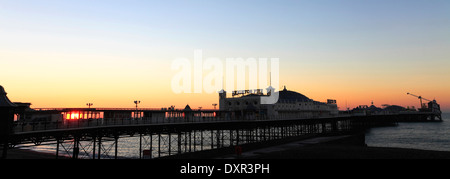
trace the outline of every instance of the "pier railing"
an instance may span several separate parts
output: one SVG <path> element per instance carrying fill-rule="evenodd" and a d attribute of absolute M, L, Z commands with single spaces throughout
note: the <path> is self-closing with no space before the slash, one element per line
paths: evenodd
<path fill-rule="evenodd" d="M 66 120 L 54 121 L 50 121 L 28 122 L 15 122 L 14 127 L 14 132 L 17 133 L 35 131 L 39 131 L 61 129 L 83 128 L 92 127 L 110 126 L 131 125 L 145 125 L 158 124 L 181 123 L 209 122 L 224 121 L 224 118 L 212 117 L 205 117 L 201 119 L 185 120 L 181 118 L 127 118 L 117 119 L 111 118 L 89 119 Z"/>
<path fill-rule="evenodd" d="M 206 123 L 221 122 L 244 121 L 259 121 L 278 120 L 309 119 L 328 118 L 326 117 L 305 117 L 283 116 L 276 117 L 255 117 L 247 118 L 249 117 L 233 118 L 234 119 L 223 117 L 195 117 L 190 119 L 182 117 L 157 117 L 127 118 L 117 119 L 111 118 L 89 119 L 66 120 L 54 121 L 23 122 L 15 122 L 13 128 L 14 133 L 19 133 L 37 131 L 64 129 L 85 128 L 113 126 L 120 126 L 143 125 L 173 124 L 192 123 Z M 341 115 L 338 117 L 347 117 L 350 115 Z"/>
<path fill-rule="evenodd" d="M 382 118 L 386 116 L 403 116 L 401 117 L 397 117 L 395 122 L 414 122 L 437 121 L 443 121 L 441 120 L 435 120 L 429 117 L 434 115 L 432 113 L 411 113 L 409 114 L 386 114 L 363 116 L 343 114 L 335 116 L 324 116 L 320 117 L 316 116 L 275 116 L 253 117 L 218 117 L 220 116 L 212 117 L 207 116 L 189 118 L 183 117 L 152 117 L 130 118 L 123 118 L 119 119 L 113 118 L 87 119 L 68 120 L 50 121 L 26 122 L 15 121 L 13 128 L 13 132 L 17 134 L 26 132 L 65 129 L 86 128 L 113 126 L 149 125 L 172 124 L 195 123 L 201 124 L 202 123 L 227 122 L 242 121 L 259 121 L 282 120 L 295 120 L 310 119 L 333 118 L 337 118 L 356 117 L 363 118 L 369 117 Z"/>

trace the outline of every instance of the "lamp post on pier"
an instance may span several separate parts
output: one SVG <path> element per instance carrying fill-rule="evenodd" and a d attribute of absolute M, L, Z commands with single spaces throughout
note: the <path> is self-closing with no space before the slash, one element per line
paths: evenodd
<path fill-rule="evenodd" d="M 135 100 L 134 102 L 136 105 L 136 110 L 134 116 L 135 120 L 136 119 L 138 115 L 137 116 L 138 110 L 138 103 L 139 105 L 141 101 Z"/>
<path fill-rule="evenodd" d="M 86 106 L 87 104 L 88 108 L 92 108 L 90 107 L 94 104 L 92 103 L 87 103 Z"/>

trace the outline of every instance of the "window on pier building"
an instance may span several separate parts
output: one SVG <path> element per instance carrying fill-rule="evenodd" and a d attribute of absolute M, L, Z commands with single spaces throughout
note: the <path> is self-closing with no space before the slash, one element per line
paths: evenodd
<path fill-rule="evenodd" d="M 103 118 L 104 114 L 103 112 L 97 111 L 70 111 L 68 112 L 62 112 L 63 119 L 66 120 L 70 120 L 87 119 L 99 119 Z"/>

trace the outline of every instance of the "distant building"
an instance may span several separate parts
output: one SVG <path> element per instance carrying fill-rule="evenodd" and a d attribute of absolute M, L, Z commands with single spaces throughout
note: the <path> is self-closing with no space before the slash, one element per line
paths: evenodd
<path fill-rule="evenodd" d="M 384 104 L 382 109 L 373 105 L 373 102 L 371 106 L 364 105 L 360 105 L 357 107 L 351 110 L 351 114 L 356 115 L 367 115 L 386 114 L 396 114 L 407 111 L 415 111 L 415 109 L 408 109 L 404 107 L 396 105 L 392 105 Z"/>
<path fill-rule="evenodd" d="M 262 90 L 254 90 L 257 92 L 251 93 L 245 93 L 239 97 L 227 97 L 227 92 L 222 90 L 219 94 L 219 109 L 223 117 L 238 119 L 277 118 L 309 118 L 331 116 L 338 115 L 338 110 L 336 100 L 328 99 L 326 103 L 315 101 L 298 92 L 287 90 L 285 86 L 282 91 L 277 92 L 279 97 L 278 101 L 274 104 L 261 104 L 261 97 L 268 96 L 261 93 Z M 234 91 L 234 96 L 237 96 Z"/>

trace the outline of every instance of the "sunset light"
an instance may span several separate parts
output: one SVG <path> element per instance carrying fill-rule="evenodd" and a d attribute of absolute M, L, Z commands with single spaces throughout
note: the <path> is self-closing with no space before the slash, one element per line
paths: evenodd
<path fill-rule="evenodd" d="M 130 171 L 158 172 L 152 176 L 182 175 L 186 178 L 204 174 L 218 176 L 239 172 L 246 174 L 263 171 L 274 176 L 283 169 L 292 169 L 295 177 L 305 167 L 296 165 L 306 162 L 278 162 L 291 167 L 279 166 L 263 159 L 358 158 L 450 158 L 450 0 L 181 0 L 0 0 L 0 159 L 19 158 L 124 159 L 156 159 L 142 170 L 121 170 Z M 169 162 L 172 166 L 165 166 L 164 159 L 200 159 L 206 166 L 197 166 L 198 162 Z M 231 165 L 206 164 L 216 159 L 239 159 Z M 262 159 L 260 165 L 245 163 L 245 159 Z M 341 165 L 350 173 L 357 173 L 353 166 Z M 161 175 L 158 166 L 169 171 Z M 68 167 L 61 164 L 62 168 L 77 169 L 81 166 Z M 327 167 L 320 165 L 318 169 L 328 171 Z M 256 166 L 266 168 L 259 171 Z"/>
<path fill-rule="evenodd" d="M 176 94 L 172 91 L 171 81 L 180 70 L 171 70 L 171 63 L 178 58 L 189 59 L 194 70 L 194 49 L 202 49 L 204 62 L 209 58 L 218 58 L 224 66 L 227 58 L 280 58 L 279 90 L 285 85 L 290 89 L 301 92 L 311 98 L 322 101 L 328 98 L 336 99 L 340 109 L 351 108 L 374 101 L 377 106 L 384 104 L 396 104 L 404 106 L 417 106 L 416 100 L 406 95 L 406 91 L 439 101 L 443 110 L 450 111 L 450 84 L 446 82 L 450 75 L 448 25 L 448 6 L 446 1 L 435 1 L 424 3 L 417 1 L 405 3 L 384 1 L 345 4 L 333 0 L 326 6 L 319 3 L 304 1 L 290 1 L 286 3 L 265 2 L 255 7 L 253 3 L 234 1 L 225 7 L 216 2 L 205 5 L 198 1 L 181 5 L 159 2 L 154 4 L 146 1 L 139 1 L 135 4 L 122 2 L 107 3 L 107 7 L 87 8 L 84 1 L 71 2 L 31 1 L 24 3 L 17 1 L 3 2 L 0 11 L 4 14 L 0 20 L 1 31 L 0 36 L 0 61 L 4 62 L 0 68 L 1 85 L 8 87 L 10 97 L 13 101 L 32 102 L 34 108 L 61 107 L 85 107 L 86 102 L 93 102 L 98 107 L 134 107 L 133 100 L 138 99 L 142 100 L 140 107 L 157 108 L 190 104 L 194 108 L 202 107 L 212 108 L 211 104 L 217 102 L 218 93 L 186 93 Z M 125 16 L 112 12 L 133 9 L 141 6 Z M 207 79 L 214 68 L 203 70 L 202 79 Z M 196 83 L 192 79 L 190 90 L 194 91 Z M 18 66 L 22 69 L 20 75 L 14 75 Z M 226 13 L 237 11 L 242 13 Z"/>
<path fill-rule="evenodd" d="M 70 112 L 66 114 L 66 119 L 69 120 L 75 120 L 80 119 L 80 115 L 79 112 Z"/>
<path fill-rule="evenodd" d="M 79 119 L 79 113 L 75 112 L 71 113 L 70 119 Z"/>

